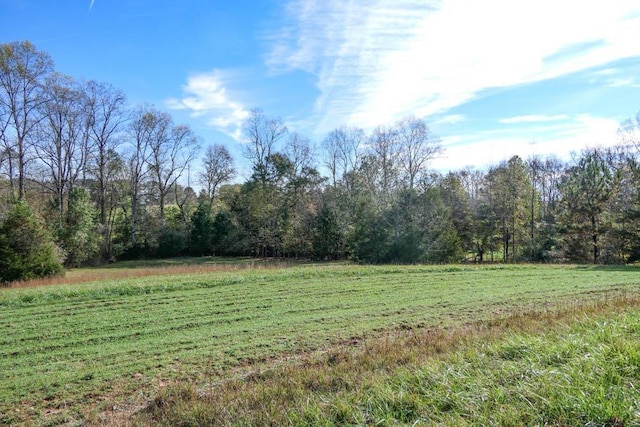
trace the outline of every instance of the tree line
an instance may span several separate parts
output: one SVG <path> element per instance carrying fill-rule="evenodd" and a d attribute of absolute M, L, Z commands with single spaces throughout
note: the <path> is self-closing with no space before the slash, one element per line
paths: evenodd
<path fill-rule="evenodd" d="M 239 184 L 233 158 L 222 144 L 205 145 L 189 126 L 175 123 L 171 115 L 151 105 L 129 106 L 123 92 L 105 82 L 81 81 L 55 71 L 51 57 L 28 42 L 14 42 L 0 45 L 0 270 L 10 271 L 12 263 L 26 263 L 22 270 L 38 270 L 17 254 L 30 252 L 50 254 L 54 265 L 76 266 L 118 259 L 188 255 L 239 255 L 354 260 L 373 263 L 458 262 L 463 261 L 624 263 L 640 259 L 640 115 L 621 124 L 619 142 L 614 148 L 588 148 L 567 162 L 553 156 L 522 158 L 517 156 L 482 170 L 469 168 L 444 174 L 429 170 L 430 162 L 444 150 L 423 119 L 408 117 L 368 132 L 355 127 L 342 127 L 329 132 L 316 149 L 308 138 L 287 129 L 285 122 L 256 108 L 242 125 L 243 154 L 252 174 Z M 45 247 L 28 248 L 27 240 Z"/>

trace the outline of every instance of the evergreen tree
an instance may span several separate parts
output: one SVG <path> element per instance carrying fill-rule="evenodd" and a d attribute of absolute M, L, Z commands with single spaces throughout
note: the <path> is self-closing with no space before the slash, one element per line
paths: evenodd
<path fill-rule="evenodd" d="M 214 255 L 228 255 L 240 252 L 241 247 L 238 244 L 239 241 L 237 229 L 229 214 L 223 211 L 216 214 L 213 220 L 212 227 L 212 239 L 211 239 Z"/>
<path fill-rule="evenodd" d="M 6 283 L 19 280 L 26 280 L 60 274 L 63 272 L 63 267 L 56 253 L 56 248 L 51 237 L 45 228 L 38 220 L 27 204 L 23 201 L 19 201 L 7 215 L 0 225 L 0 283 Z"/>
<path fill-rule="evenodd" d="M 88 192 L 80 187 L 72 190 L 69 196 L 69 208 L 63 228 L 59 230 L 59 243 L 66 253 L 66 257 L 65 264 L 69 267 L 76 267 L 94 259 L 98 256 L 100 247 L 100 238 L 95 221 L 96 217 L 96 212 L 92 206 Z"/>
<path fill-rule="evenodd" d="M 179 207 L 175 205 L 170 205 L 165 208 L 164 215 L 164 221 L 159 221 L 160 225 L 159 229 L 154 231 L 157 236 L 157 241 L 158 245 L 155 253 L 155 257 L 160 258 L 165 258 L 185 255 L 189 248 L 188 242 L 189 238 L 189 234 L 188 225 L 182 219 L 182 215 Z"/>
<path fill-rule="evenodd" d="M 444 178 L 439 181 L 438 186 L 444 204 L 450 213 L 452 222 L 456 233 L 460 241 L 461 246 L 465 254 L 476 251 L 474 243 L 474 226 L 472 214 L 472 209 L 470 196 L 465 190 L 459 174 L 449 173 Z"/>
<path fill-rule="evenodd" d="M 214 221 L 211 215 L 211 209 L 210 204 L 204 201 L 201 201 L 191 218 L 190 247 L 190 254 L 198 256 L 209 255 L 213 255 L 214 250 L 213 243 L 213 227 Z"/>
<path fill-rule="evenodd" d="M 345 234 L 340 225 L 340 218 L 338 210 L 331 195 L 333 194 L 332 188 L 328 188 L 325 192 L 321 201 L 321 205 L 317 213 L 313 227 L 313 251 L 315 258 L 323 260 L 333 260 L 338 259 L 345 255 Z"/>
<path fill-rule="evenodd" d="M 577 165 L 570 169 L 566 178 L 562 184 L 563 202 L 564 209 L 562 221 L 567 238 L 565 250 L 569 259 L 576 261 L 586 261 L 590 259 L 594 264 L 599 262 L 603 245 L 603 238 L 609 229 L 610 223 L 607 213 L 607 206 L 614 193 L 615 187 L 614 176 L 598 150 L 589 150 L 578 161 Z"/>

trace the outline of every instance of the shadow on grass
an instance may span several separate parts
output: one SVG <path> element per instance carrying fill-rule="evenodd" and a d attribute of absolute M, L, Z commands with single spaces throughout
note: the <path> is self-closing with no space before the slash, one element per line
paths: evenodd
<path fill-rule="evenodd" d="M 627 272 L 636 274 L 640 273 L 640 265 L 636 264 L 626 265 L 621 264 L 619 265 L 579 265 L 575 268 L 581 270 L 593 271 Z"/>

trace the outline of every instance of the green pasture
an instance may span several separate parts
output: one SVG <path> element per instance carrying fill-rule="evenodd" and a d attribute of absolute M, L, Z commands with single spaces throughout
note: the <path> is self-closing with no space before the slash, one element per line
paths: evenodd
<path fill-rule="evenodd" d="M 244 365 L 293 356 L 299 351 L 314 349 L 352 337 L 372 335 L 391 328 L 444 327 L 508 314 L 518 310 L 565 308 L 572 303 L 640 293 L 640 271 L 633 267 L 519 266 L 361 266 L 333 264 L 308 264 L 270 269 L 250 269 L 172 276 L 162 275 L 69 286 L 62 285 L 27 289 L 7 289 L 0 291 L 0 423 L 27 421 L 78 422 L 90 407 L 100 411 L 142 394 L 151 396 L 163 383 L 177 380 L 226 378 Z"/>
<path fill-rule="evenodd" d="M 640 425 L 640 315 L 637 298 L 623 298 L 601 303 L 591 303 L 567 310 L 544 313 L 536 312 L 444 330 L 424 329 L 394 334 L 369 340 L 360 348 L 339 347 L 314 356 L 299 365 L 280 366 L 210 388 L 184 383 L 162 390 L 146 408 L 135 415 L 132 425 L 167 426 L 227 426 L 270 425 L 308 426 L 363 425 L 388 426 L 605 426 L 616 427 Z"/>

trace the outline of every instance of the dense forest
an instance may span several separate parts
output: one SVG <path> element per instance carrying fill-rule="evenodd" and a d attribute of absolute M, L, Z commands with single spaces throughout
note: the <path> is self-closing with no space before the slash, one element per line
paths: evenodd
<path fill-rule="evenodd" d="M 382 124 L 369 133 L 352 126 L 330 131 L 315 147 L 308 138 L 288 130 L 284 121 L 255 108 L 242 126 L 243 157 L 253 173 L 239 184 L 233 157 L 222 144 L 204 144 L 189 126 L 174 123 L 173 116 L 150 105 L 129 106 L 125 94 L 107 83 L 82 81 L 55 71 L 51 57 L 28 42 L 0 43 L 0 270 L 4 280 L 58 272 L 60 263 L 69 267 L 122 259 L 192 255 L 241 255 L 322 259 L 351 259 L 367 263 L 516 262 L 560 262 L 625 263 L 640 260 L 640 115 L 621 124 L 618 140 L 613 148 L 588 148 L 567 162 L 554 156 L 522 158 L 518 156 L 481 170 L 468 168 L 443 174 L 429 170 L 430 161 L 444 150 L 423 120 L 411 116 L 392 124 Z"/>

